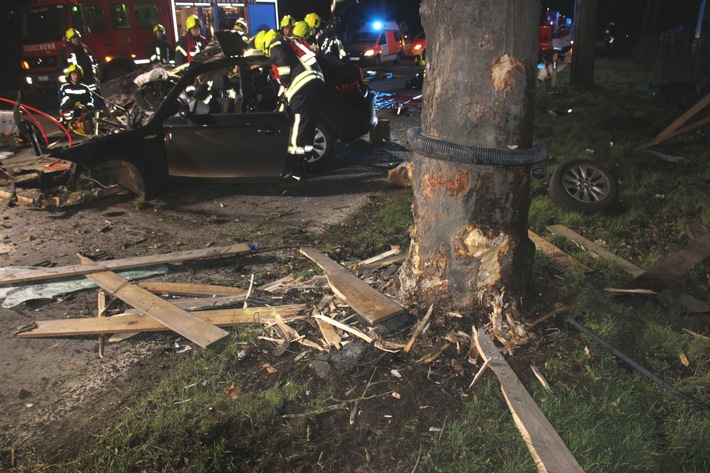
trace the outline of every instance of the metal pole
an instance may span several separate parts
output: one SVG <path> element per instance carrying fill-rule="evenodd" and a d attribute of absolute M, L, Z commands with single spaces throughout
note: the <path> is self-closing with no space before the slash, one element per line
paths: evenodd
<path fill-rule="evenodd" d="M 656 375 L 648 369 L 633 360 L 603 339 L 595 333 L 578 322 L 570 318 L 566 318 L 565 323 L 571 325 L 581 332 L 588 336 L 612 353 L 612 354 L 626 363 L 657 384 L 673 394 L 677 397 L 688 403 L 694 408 L 710 419 L 710 409 L 699 402 L 691 398 L 674 387 Z"/>

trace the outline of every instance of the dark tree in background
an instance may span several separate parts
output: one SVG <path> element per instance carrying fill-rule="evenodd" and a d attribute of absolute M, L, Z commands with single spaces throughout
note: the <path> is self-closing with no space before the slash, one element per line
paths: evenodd
<path fill-rule="evenodd" d="M 520 300 L 531 275 L 534 247 L 526 234 L 530 199 L 530 167 L 462 164 L 423 156 L 417 152 L 411 164 L 414 221 L 409 256 L 400 275 L 402 297 L 422 307 L 435 303 L 470 316 L 490 315 L 496 333 L 524 337 L 525 333 L 517 321 Z M 538 53 L 537 34 L 540 2 L 532 0 L 422 0 L 420 11 L 423 25 L 427 35 L 427 60 L 421 135 L 460 145 L 500 149 L 531 148 L 533 143 L 533 115 Z"/>

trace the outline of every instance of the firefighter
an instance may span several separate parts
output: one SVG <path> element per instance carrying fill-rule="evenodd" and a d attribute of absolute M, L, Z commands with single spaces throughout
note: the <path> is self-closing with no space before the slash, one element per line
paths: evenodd
<path fill-rule="evenodd" d="M 58 54 L 57 61 L 60 70 L 62 70 L 65 77 L 68 77 L 68 69 L 70 65 L 80 66 L 82 70 L 81 78 L 81 82 L 86 85 L 94 92 L 98 92 L 98 81 L 96 75 L 98 71 L 98 67 L 93 55 L 89 47 L 82 43 L 80 31 L 70 27 L 65 34 L 65 42 Z"/>
<path fill-rule="evenodd" d="M 153 40 L 149 43 L 148 52 L 149 59 L 152 64 L 166 64 L 172 60 L 173 56 L 173 48 L 166 38 L 166 30 L 164 26 L 158 23 L 153 29 Z"/>
<path fill-rule="evenodd" d="M 245 43 L 248 44 L 250 40 L 248 33 L 248 27 L 246 22 L 243 18 L 239 18 L 234 22 L 233 30 L 238 32 Z"/>
<path fill-rule="evenodd" d="M 70 64 L 67 69 L 66 82 L 61 85 L 58 90 L 60 107 L 61 121 L 68 124 L 74 124 L 77 122 L 83 122 L 82 118 L 85 111 L 93 111 L 95 107 L 94 95 L 88 86 L 82 82 L 83 75 L 83 70 L 81 66 L 74 64 Z M 77 130 L 76 126 L 72 126 L 72 129 Z"/>
<path fill-rule="evenodd" d="M 320 37 L 322 33 L 320 29 L 321 22 L 321 18 L 317 13 L 313 12 L 305 16 L 304 21 L 310 26 L 311 30 L 311 35 L 309 41 L 313 46 L 314 44 L 314 49 L 317 48 L 320 43 Z"/>
<path fill-rule="evenodd" d="M 292 36 L 292 32 L 293 28 L 296 23 L 295 19 L 290 15 L 285 15 L 281 20 L 280 24 L 281 34 L 285 37 Z"/>
<path fill-rule="evenodd" d="M 293 116 L 293 122 L 290 133 L 285 166 L 282 176 L 283 181 L 289 183 L 304 183 L 306 178 L 305 161 L 312 153 L 315 130 L 322 103 L 324 88 L 324 77 L 317 63 L 315 53 L 307 46 L 290 38 L 280 37 L 274 30 L 261 32 L 254 38 L 255 47 L 262 50 L 270 59 L 277 78 L 284 90 L 283 96 Z"/>
<path fill-rule="evenodd" d="M 202 23 L 199 17 L 193 14 L 188 17 L 185 22 L 186 33 L 179 39 L 175 49 L 175 64 L 180 65 L 191 62 L 195 55 L 202 51 L 206 48 L 208 43 L 206 38 L 201 33 Z"/>
<path fill-rule="evenodd" d="M 308 44 L 312 49 L 312 45 L 308 42 L 311 37 L 311 29 L 309 25 L 304 21 L 299 21 L 293 26 L 292 31 L 292 37 L 298 41 Z"/>

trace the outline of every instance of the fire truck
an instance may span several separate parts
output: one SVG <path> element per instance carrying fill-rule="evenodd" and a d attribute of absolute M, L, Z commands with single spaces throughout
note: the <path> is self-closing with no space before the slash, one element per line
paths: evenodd
<path fill-rule="evenodd" d="M 21 64 L 26 88 L 53 88 L 58 86 L 62 71 L 58 70 L 57 59 L 67 28 L 74 28 L 81 33 L 83 42 L 91 49 L 99 67 L 99 79 L 104 82 L 136 69 L 139 65 L 148 63 L 148 45 L 152 39 L 154 25 L 161 24 L 166 28 L 167 38 L 173 42 L 176 35 L 174 4 L 170 0 L 37 0 L 21 8 L 22 55 Z"/>

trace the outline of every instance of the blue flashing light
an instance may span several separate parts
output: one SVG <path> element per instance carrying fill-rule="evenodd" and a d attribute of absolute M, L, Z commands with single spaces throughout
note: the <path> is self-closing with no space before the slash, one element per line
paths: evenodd
<path fill-rule="evenodd" d="M 374 21 L 372 25 L 374 30 L 376 31 L 380 31 L 383 27 L 383 25 L 381 21 Z"/>

